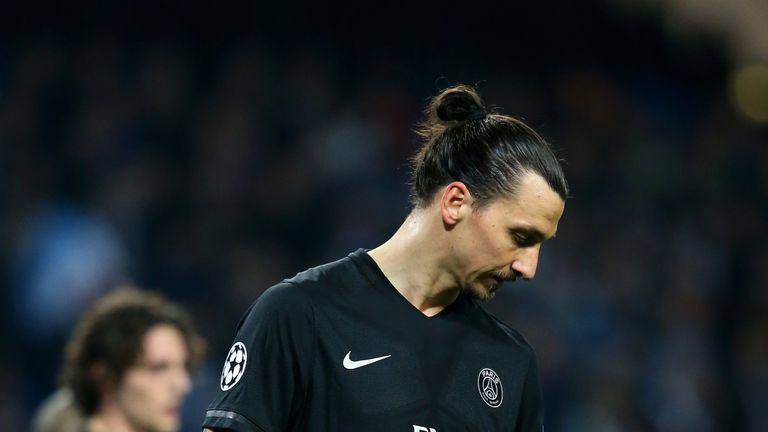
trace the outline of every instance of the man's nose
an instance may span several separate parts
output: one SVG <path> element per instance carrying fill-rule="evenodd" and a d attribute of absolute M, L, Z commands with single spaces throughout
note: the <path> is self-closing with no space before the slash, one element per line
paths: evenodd
<path fill-rule="evenodd" d="M 535 245 L 521 251 L 520 255 L 514 260 L 511 267 L 516 272 L 521 275 L 523 279 L 529 280 L 533 278 L 536 272 L 540 248 L 540 245 Z"/>

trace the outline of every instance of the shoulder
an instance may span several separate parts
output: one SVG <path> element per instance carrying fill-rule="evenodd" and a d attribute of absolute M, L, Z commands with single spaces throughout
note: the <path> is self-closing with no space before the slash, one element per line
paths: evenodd
<path fill-rule="evenodd" d="M 32 430 L 36 432 L 79 432 L 85 429 L 85 417 L 77 406 L 72 391 L 68 388 L 61 388 L 45 400 L 34 417 Z"/>
<path fill-rule="evenodd" d="M 338 260 L 310 268 L 297 274 L 293 277 L 285 280 L 282 282 L 294 285 L 297 289 L 306 291 L 314 288 L 331 286 L 335 285 L 340 281 L 347 279 L 352 274 L 357 273 L 356 268 L 353 262 L 351 255 Z"/>
<path fill-rule="evenodd" d="M 350 274 L 354 271 L 354 265 L 348 256 L 339 260 L 308 269 L 278 283 L 265 290 L 246 312 L 246 316 L 256 313 L 262 315 L 277 316 L 283 314 L 303 314 L 310 313 L 315 306 L 322 300 L 328 297 L 337 288 L 343 285 L 341 281 L 348 279 Z"/>
<path fill-rule="evenodd" d="M 284 280 L 271 286 L 262 292 L 251 304 L 248 310 L 249 312 L 255 308 L 267 309 L 280 308 L 286 306 L 298 306 L 306 302 L 299 287 Z"/>

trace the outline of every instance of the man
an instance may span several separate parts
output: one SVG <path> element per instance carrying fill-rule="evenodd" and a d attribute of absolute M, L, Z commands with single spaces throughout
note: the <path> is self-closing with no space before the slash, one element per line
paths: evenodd
<path fill-rule="evenodd" d="M 519 334 L 485 311 L 478 302 L 491 298 L 502 282 L 534 278 L 541 243 L 554 236 L 568 190 L 560 164 L 545 141 L 523 123 L 508 116 L 487 113 L 473 88 L 459 86 L 443 91 L 432 102 L 419 132 L 424 144 L 413 159 L 412 194 L 413 209 L 393 238 L 371 251 L 360 250 L 339 261 L 310 269 L 267 290 L 241 319 L 233 347 L 226 357 L 218 394 L 206 413 L 204 428 L 217 431 L 378 431 L 397 432 L 498 431 L 542 431 L 541 397 L 533 351 Z"/>
<path fill-rule="evenodd" d="M 199 362 L 204 344 L 193 328 L 187 314 L 180 308 L 157 295 L 133 288 L 122 288 L 97 301 L 85 314 L 77 326 L 66 348 L 62 379 L 63 386 L 42 409 L 34 428 L 39 431 L 132 432 L 176 432 L 180 425 L 180 404 L 190 388 L 190 370 Z"/>

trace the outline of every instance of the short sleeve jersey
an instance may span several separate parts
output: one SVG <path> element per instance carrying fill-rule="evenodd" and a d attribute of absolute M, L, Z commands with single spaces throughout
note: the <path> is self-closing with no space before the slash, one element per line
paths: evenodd
<path fill-rule="evenodd" d="M 534 354 L 531 348 L 520 335 L 467 297 L 461 296 L 436 316 L 427 317 L 407 301 L 392 285 L 366 251 L 358 250 L 344 259 L 305 271 L 268 289 L 248 310 L 239 324 L 232 348 L 227 354 L 219 383 L 219 392 L 207 410 L 203 426 L 215 430 L 274 432 L 283 431 L 337 432 L 342 431 L 428 432 L 483 431 L 540 432 L 542 428 L 542 405 Z"/>

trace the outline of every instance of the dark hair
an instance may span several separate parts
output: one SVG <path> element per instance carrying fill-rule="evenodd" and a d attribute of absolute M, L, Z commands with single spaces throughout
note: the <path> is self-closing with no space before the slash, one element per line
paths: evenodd
<path fill-rule="evenodd" d="M 130 287 L 120 288 L 98 300 L 87 310 L 76 327 L 66 347 L 60 384 L 71 389 L 77 404 L 86 416 L 92 415 L 98 408 L 101 393 L 106 386 L 119 386 L 126 370 L 135 365 L 142 353 L 144 336 L 155 325 L 166 324 L 176 327 L 183 335 L 188 352 L 188 370 L 194 370 L 201 361 L 204 349 L 204 342 L 194 329 L 188 314 L 178 306 L 165 300 L 160 295 Z"/>
<path fill-rule="evenodd" d="M 426 110 L 427 119 L 418 126 L 416 132 L 423 141 L 420 150 L 412 157 L 411 202 L 416 207 L 425 207 L 430 204 L 435 193 L 441 187 L 453 181 L 461 181 L 466 185 L 476 200 L 476 206 L 481 207 L 502 196 L 514 196 L 521 177 L 527 173 L 539 174 L 564 201 L 568 194 L 567 184 L 560 163 L 547 142 L 532 129 L 519 120 L 509 116 L 487 112 L 474 88 L 464 85 L 458 85 L 443 91 L 431 100 Z"/>

